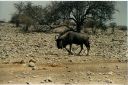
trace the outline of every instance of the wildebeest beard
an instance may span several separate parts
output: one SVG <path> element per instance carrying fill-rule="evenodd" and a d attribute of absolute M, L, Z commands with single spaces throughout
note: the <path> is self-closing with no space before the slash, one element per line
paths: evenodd
<path fill-rule="evenodd" d="M 56 40 L 57 46 L 58 49 L 62 49 L 63 47 L 62 40 L 60 39 L 58 39 Z"/>

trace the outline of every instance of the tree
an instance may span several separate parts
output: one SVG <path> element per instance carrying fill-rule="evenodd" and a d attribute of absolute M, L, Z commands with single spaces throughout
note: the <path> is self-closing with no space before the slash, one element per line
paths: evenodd
<path fill-rule="evenodd" d="M 30 2 L 17 2 L 19 3 L 15 3 L 14 5 L 17 11 L 16 10 L 16 14 L 19 16 L 17 17 L 18 19 L 20 15 L 24 15 L 28 16 L 34 20 L 36 22 L 40 23 L 43 13 L 43 9 L 41 5 L 34 5 Z"/>
<path fill-rule="evenodd" d="M 58 15 L 60 14 L 56 12 L 59 12 L 55 9 L 58 8 L 58 4 L 55 0 L 55 2 L 51 2 L 51 4 L 47 5 L 44 9 L 43 7 L 43 11 L 42 22 L 40 23 L 47 25 L 52 28 L 51 25 L 53 23 L 62 18 L 59 18 L 62 16 Z"/>
<path fill-rule="evenodd" d="M 115 30 L 115 27 L 118 25 L 114 22 L 113 22 L 109 24 L 111 25 L 109 26 L 113 29 L 111 30 L 112 34 L 113 34 Z"/>
<path fill-rule="evenodd" d="M 106 22 L 108 20 L 112 19 L 112 14 L 114 13 L 115 9 L 115 3 L 110 1 L 62 1 L 54 3 L 57 5 L 54 7 L 53 7 L 56 12 L 56 14 L 59 18 L 64 19 L 73 20 L 75 22 L 76 26 L 76 31 L 79 32 L 80 32 L 80 31 L 82 28 L 83 24 L 87 22 L 89 18 L 90 19 L 95 19 L 97 21 L 101 21 Z"/>
<path fill-rule="evenodd" d="M 22 2 L 18 2 L 20 3 L 15 3 L 14 6 L 15 7 L 17 11 L 16 10 L 16 14 L 13 15 L 12 20 L 12 22 L 14 18 L 15 19 L 14 22 L 16 23 L 16 27 L 19 27 L 20 21 L 19 20 L 19 16 L 23 13 L 24 7 L 24 3 Z"/>
<path fill-rule="evenodd" d="M 17 10 L 16 12 L 12 17 L 12 19 L 15 19 L 10 21 L 15 21 L 17 28 L 21 22 L 23 24 L 25 25 L 25 30 L 23 30 L 27 32 L 29 27 L 32 25 L 33 25 L 35 29 L 37 27 L 34 25 L 39 24 L 40 24 L 42 19 L 43 13 L 43 9 L 41 5 L 34 5 L 30 2 L 17 2 L 19 3 L 15 3 L 14 5 Z"/>
<path fill-rule="evenodd" d="M 41 21 L 41 19 L 43 15 L 43 9 L 41 5 L 37 5 L 37 6 L 32 4 L 31 2 L 27 2 L 25 6 L 24 5 L 24 9 L 23 14 L 27 16 L 28 16 L 33 19 L 33 21 L 40 23 Z"/>

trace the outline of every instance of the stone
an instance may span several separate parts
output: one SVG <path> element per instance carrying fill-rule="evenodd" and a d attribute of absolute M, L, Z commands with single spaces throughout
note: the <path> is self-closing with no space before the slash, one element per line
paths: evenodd
<path fill-rule="evenodd" d="M 116 65 L 116 69 L 119 69 L 119 66 Z"/>
<path fill-rule="evenodd" d="M 8 81 L 8 83 L 12 83 L 14 81 Z"/>
<path fill-rule="evenodd" d="M 70 72 L 72 71 L 68 71 L 66 72 Z"/>
<path fill-rule="evenodd" d="M 72 60 L 68 60 L 68 62 L 74 62 Z"/>
<path fill-rule="evenodd" d="M 105 80 L 106 83 L 111 83 L 113 82 L 109 79 Z"/>
<path fill-rule="evenodd" d="M 94 79 L 90 78 L 89 81 L 92 81 Z"/>
<path fill-rule="evenodd" d="M 37 78 L 37 76 L 32 76 L 32 78 Z"/>
<path fill-rule="evenodd" d="M 36 70 L 38 68 L 35 66 L 31 68 L 33 69 L 31 70 Z"/>
<path fill-rule="evenodd" d="M 20 64 L 25 64 L 25 62 L 26 61 L 22 60 L 21 59 Z"/>
<path fill-rule="evenodd" d="M 42 83 L 44 83 L 44 81 L 39 82 Z"/>
<path fill-rule="evenodd" d="M 102 75 L 102 73 L 99 73 L 99 75 Z"/>
<path fill-rule="evenodd" d="M 65 83 L 65 85 L 72 85 L 69 83 Z"/>
<path fill-rule="evenodd" d="M 31 82 L 26 82 L 26 84 L 31 85 Z"/>
<path fill-rule="evenodd" d="M 31 62 L 30 61 L 28 66 L 31 67 L 35 67 L 35 63 Z"/>
<path fill-rule="evenodd" d="M 43 81 L 47 82 L 52 82 L 52 80 L 50 79 L 47 79 Z"/>
<path fill-rule="evenodd" d="M 36 60 L 32 59 L 30 59 L 29 62 L 37 63 L 36 62 Z"/>
<path fill-rule="evenodd" d="M 92 72 L 88 71 L 87 74 L 87 76 L 92 75 L 96 75 Z"/>
<path fill-rule="evenodd" d="M 107 73 L 110 75 L 113 75 L 113 72 L 111 71 Z"/>

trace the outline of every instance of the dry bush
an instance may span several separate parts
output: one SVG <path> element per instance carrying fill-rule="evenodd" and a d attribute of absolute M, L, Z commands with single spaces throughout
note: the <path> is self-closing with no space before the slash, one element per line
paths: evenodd
<path fill-rule="evenodd" d="M 126 31 L 127 31 L 127 26 L 118 26 L 119 30 Z"/>

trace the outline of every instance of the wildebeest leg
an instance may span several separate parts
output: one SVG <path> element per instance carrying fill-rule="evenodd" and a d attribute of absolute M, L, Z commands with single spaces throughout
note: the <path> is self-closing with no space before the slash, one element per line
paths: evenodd
<path fill-rule="evenodd" d="M 65 47 L 65 48 L 68 52 L 70 54 L 68 55 L 73 54 L 70 50 Z"/>
<path fill-rule="evenodd" d="M 90 43 L 89 42 L 85 44 L 85 45 L 87 49 L 87 54 L 86 54 L 88 57 L 90 48 Z"/>
<path fill-rule="evenodd" d="M 80 54 L 83 49 L 83 44 L 79 45 L 81 46 L 81 50 L 80 51 L 77 55 L 81 55 Z"/>
<path fill-rule="evenodd" d="M 71 56 L 73 53 L 71 52 L 72 44 L 70 44 L 70 52 Z"/>
<path fill-rule="evenodd" d="M 90 47 L 87 47 L 87 54 L 86 54 L 88 57 L 89 53 Z"/>

